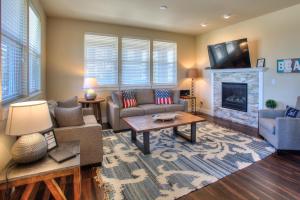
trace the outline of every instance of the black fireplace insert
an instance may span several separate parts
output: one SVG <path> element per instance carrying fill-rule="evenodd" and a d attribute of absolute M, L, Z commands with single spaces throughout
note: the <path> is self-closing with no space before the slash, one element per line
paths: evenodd
<path fill-rule="evenodd" d="M 222 85 L 222 107 L 239 111 L 247 112 L 248 102 L 248 87 L 246 83 L 233 83 L 223 82 Z"/>

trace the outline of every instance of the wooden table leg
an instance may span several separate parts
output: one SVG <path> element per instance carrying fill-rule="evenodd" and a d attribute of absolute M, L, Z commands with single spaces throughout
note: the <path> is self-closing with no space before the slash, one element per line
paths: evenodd
<path fill-rule="evenodd" d="M 144 150 L 144 154 L 150 154 L 150 133 L 148 132 L 143 132 L 143 140 Z"/>
<path fill-rule="evenodd" d="M 80 167 L 78 167 L 74 169 L 73 185 L 74 193 L 74 200 L 80 200 L 81 196 L 81 176 Z"/>
<path fill-rule="evenodd" d="M 49 179 L 51 180 L 46 180 L 44 181 L 46 184 L 51 193 L 56 200 L 66 200 L 66 198 L 64 194 L 62 192 L 58 185 L 54 179 Z"/>
<path fill-rule="evenodd" d="M 50 196 L 50 192 L 48 188 L 46 186 L 43 194 L 42 200 L 49 200 Z"/>
<path fill-rule="evenodd" d="M 33 184 L 28 184 L 25 189 L 22 195 L 21 200 L 28 200 L 34 188 L 35 184 L 36 183 L 31 183 Z"/>
<path fill-rule="evenodd" d="M 59 186 L 61 189 L 63 193 L 65 193 L 66 185 L 66 176 L 64 176 L 60 178 Z"/>
<path fill-rule="evenodd" d="M 102 117 L 101 110 L 101 106 L 100 101 L 99 104 L 98 102 L 96 106 L 97 108 L 98 116 L 98 120 L 101 125 L 102 123 Z"/>

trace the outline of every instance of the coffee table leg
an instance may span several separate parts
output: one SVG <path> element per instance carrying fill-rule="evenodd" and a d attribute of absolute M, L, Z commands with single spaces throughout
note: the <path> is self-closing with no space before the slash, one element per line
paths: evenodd
<path fill-rule="evenodd" d="M 150 141 L 149 134 L 150 136 L 149 132 L 143 132 L 143 146 L 144 148 L 143 153 L 146 154 L 150 154 Z"/>
<path fill-rule="evenodd" d="M 178 133 L 178 128 L 177 127 L 173 127 L 173 133 L 176 134 Z"/>
<path fill-rule="evenodd" d="M 191 142 L 194 143 L 196 142 L 196 123 L 192 123 L 191 126 Z"/>
<path fill-rule="evenodd" d="M 131 131 L 131 139 L 132 141 L 136 141 L 136 131 L 132 130 Z"/>

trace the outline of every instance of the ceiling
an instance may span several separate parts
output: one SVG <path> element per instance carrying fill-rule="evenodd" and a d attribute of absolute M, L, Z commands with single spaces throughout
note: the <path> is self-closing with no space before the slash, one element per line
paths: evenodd
<path fill-rule="evenodd" d="M 211 30 L 219 28 L 255 17 L 294 5 L 299 4 L 300 0 L 40 0 L 45 9 L 48 16 L 62 17 L 109 23 L 140 27 L 175 32 L 190 34 L 199 34 Z M 232 18 L 225 20 L 222 16 L 225 14 L 232 14 Z M 169 6 L 167 10 L 160 10 L 161 5 Z M 202 27 L 201 23 L 206 23 L 207 27 Z"/>

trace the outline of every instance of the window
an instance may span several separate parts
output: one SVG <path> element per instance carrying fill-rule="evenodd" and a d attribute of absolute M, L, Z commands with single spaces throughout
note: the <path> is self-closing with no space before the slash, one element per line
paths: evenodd
<path fill-rule="evenodd" d="M 121 82 L 123 86 L 150 86 L 150 41 L 148 40 L 137 39 L 127 38 L 122 38 L 122 73 L 121 78 L 122 76 Z"/>
<path fill-rule="evenodd" d="M 95 77 L 98 83 L 101 87 L 118 86 L 118 38 L 110 36 L 103 36 L 90 34 L 86 34 L 85 37 L 85 77 Z"/>
<path fill-rule="evenodd" d="M 177 44 L 168 42 L 154 41 L 153 44 L 153 84 L 156 85 L 176 85 L 177 83 Z"/>
<path fill-rule="evenodd" d="M 39 18 L 32 7 L 29 7 L 29 94 L 32 94 L 36 92 L 40 91 L 41 85 L 41 24 Z"/>
<path fill-rule="evenodd" d="M 27 83 L 27 72 L 26 68 L 27 46 L 27 5 L 25 0 L 2 0 L 1 11 L 1 55 L 2 77 L 2 102 L 11 101 L 26 95 Z"/>

